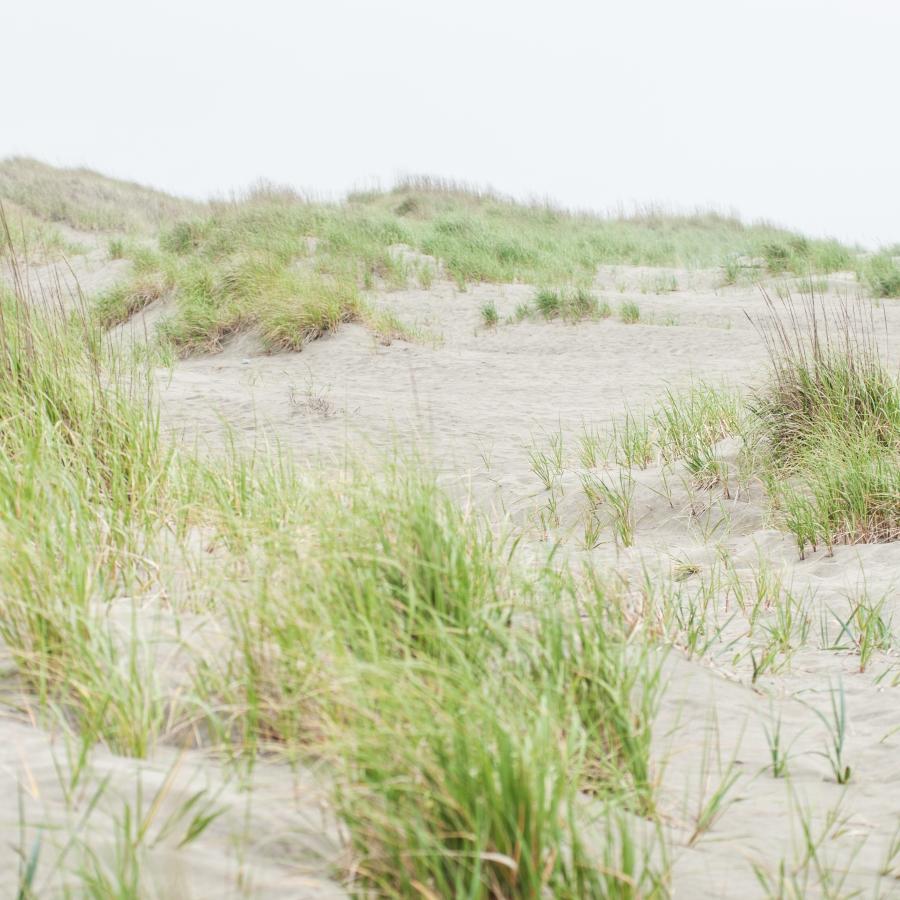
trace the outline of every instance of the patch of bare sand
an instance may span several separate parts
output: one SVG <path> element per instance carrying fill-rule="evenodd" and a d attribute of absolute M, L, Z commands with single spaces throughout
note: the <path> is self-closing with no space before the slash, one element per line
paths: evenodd
<path fill-rule="evenodd" d="M 259 349 L 186 360 L 159 377 L 165 423 L 176 432 L 221 439 L 226 422 L 243 441 L 268 435 L 306 454 L 340 452 L 348 437 L 385 446 L 395 440 L 423 442 L 454 470 L 480 468 L 483 451 L 493 456 L 496 471 L 511 474 L 521 469 L 522 449 L 533 433 L 550 429 L 574 430 L 584 421 L 602 423 L 628 405 L 651 401 L 669 384 L 685 384 L 696 378 L 748 380 L 759 370 L 764 354 L 742 312 L 748 304 L 762 308 L 757 294 L 742 297 L 703 295 L 637 297 L 645 322 L 625 326 L 616 318 L 570 325 L 531 320 L 484 330 L 479 309 L 493 300 L 502 319 L 513 315 L 518 305 L 533 297 L 533 289 L 525 285 L 477 286 L 463 293 L 443 281 L 429 291 L 403 291 L 377 296 L 375 300 L 438 338 L 438 342 L 380 344 L 361 326 L 349 326 L 295 354 L 264 355 Z M 328 395 L 335 416 L 308 416 L 298 410 L 297 395 L 308 390 Z M 614 312 L 621 300 L 609 297 Z M 677 311 L 677 324 L 671 324 L 671 312 Z"/>

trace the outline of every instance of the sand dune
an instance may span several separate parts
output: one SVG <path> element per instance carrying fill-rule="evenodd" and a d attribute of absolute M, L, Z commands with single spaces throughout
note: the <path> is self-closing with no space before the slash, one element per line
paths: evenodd
<path fill-rule="evenodd" d="M 856 597 L 884 598 L 883 617 L 897 618 L 900 543 L 822 547 L 801 561 L 793 538 L 776 527 L 761 489 L 698 491 L 687 472 L 653 463 L 634 474 L 634 544 L 623 548 L 607 533 L 589 550 L 583 534 L 586 498 L 578 442 L 585 429 L 608 430 L 628 410 L 639 411 L 699 381 L 746 390 L 763 379 L 767 350 L 751 320 L 765 314 L 765 301 L 758 286 L 722 287 L 719 271 L 621 267 L 599 269 L 593 290 L 615 310 L 626 298 L 639 303 L 640 322 L 625 325 L 618 317 L 583 322 L 505 321 L 535 290 L 527 284 L 457 286 L 440 278 L 428 289 L 372 290 L 368 300 L 419 330 L 421 340 L 383 342 L 360 324 L 350 324 L 294 353 L 267 353 L 252 331 L 229 339 L 221 353 L 190 357 L 155 371 L 155 388 L 167 437 L 214 457 L 231 443 L 250 448 L 277 444 L 302 462 L 337 464 L 348 451 L 375 461 L 399 449 L 418 451 L 437 466 L 442 484 L 461 502 L 472 502 L 488 514 L 497 529 L 517 535 L 525 559 L 542 559 L 555 544 L 560 558 L 594 561 L 618 577 L 635 606 L 647 603 L 647 572 L 687 598 L 708 593 L 702 655 L 679 634 L 664 664 L 665 689 L 653 736 L 660 814 L 672 867 L 672 894 L 679 897 L 742 898 L 765 895 L 754 865 L 777 885 L 780 864 L 792 872 L 811 870 L 809 896 L 900 896 L 897 850 L 900 725 L 895 709 L 896 652 L 880 649 L 862 673 L 859 655 L 840 635 L 840 620 Z M 248 784 L 203 750 L 162 746 L 143 762 L 96 749 L 80 778 L 69 742 L 28 720 L 32 697 L 23 694 L 9 663 L 0 715 L 0 789 L 5 797 L 0 892 L 11 897 L 19 880 L 17 856 L 29 854 L 40 834 L 46 884 L 65 883 L 66 859 L 88 843 L 97 854 L 114 854 L 124 806 L 155 807 L 147 867 L 156 896 L 344 897 L 338 874 L 344 852 L 340 827 L 327 807 L 327 767 L 292 769 L 283 762 L 260 759 Z M 735 599 L 734 583 L 752 593 L 761 578 L 775 579 L 808 622 L 807 637 L 783 666 L 753 677 L 755 634 Z M 197 611 L 190 634 L 168 617 L 164 606 L 143 601 L 135 612 L 126 597 L 119 612 L 125 629 L 136 614 L 157 673 L 177 680 L 179 655 L 187 645 L 215 654 L 217 632 L 212 617 Z M 76 258 L 64 274 L 90 295 L 122 277 L 130 263 L 106 261 L 98 248 Z M 849 785 L 838 785 L 825 752 L 838 684 L 847 707 L 844 757 L 854 773 Z M 565 464 L 550 492 L 530 467 L 528 449 L 559 436 Z M 176 849 L 188 821 L 176 818 L 181 806 L 197 792 L 219 815 L 198 840 Z M 162 300 L 111 333 L 117 343 L 141 342 L 171 311 Z M 770 739 L 778 727 L 791 778 L 773 778 Z M 889 335 L 900 335 L 900 306 L 883 309 Z M 726 439 L 718 449 L 728 467 L 739 466 L 736 444 Z M 839 274 L 830 277 L 830 297 L 856 289 Z M 491 302 L 502 324 L 485 328 L 480 309 Z M 767 606 L 755 612 L 764 630 L 780 613 Z M 678 287 L 659 294 L 645 288 L 661 279 Z M 813 861 L 803 827 L 820 839 Z M 51 277 L 49 267 L 30 271 L 37 284 Z M 168 590 L 189 576 L 174 566 Z M 707 806 L 719 788 L 726 788 L 721 806 Z M 203 555 L 186 547 L 185 559 Z"/>

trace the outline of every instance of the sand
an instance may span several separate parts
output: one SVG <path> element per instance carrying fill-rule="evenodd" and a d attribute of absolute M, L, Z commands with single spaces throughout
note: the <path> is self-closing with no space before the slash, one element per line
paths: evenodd
<path fill-rule="evenodd" d="M 502 319 L 534 293 L 527 285 L 476 286 L 462 293 L 446 281 L 429 289 L 373 293 L 372 300 L 431 334 L 431 340 L 383 345 L 360 325 L 350 325 L 294 354 L 266 355 L 252 335 L 239 336 L 217 355 L 184 360 L 156 375 L 163 425 L 171 436 L 216 454 L 231 438 L 246 446 L 277 442 L 303 460 L 338 460 L 348 447 L 374 460 L 396 448 L 415 448 L 434 461 L 448 489 L 479 504 L 500 527 L 521 529 L 525 556 L 546 554 L 550 541 L 561 541 L 561 553 L 616 569 L 637 598 L 644 570 L 669 573 L 676 561 L 701 567 L 684 582 L 686 592 L 715 570 L 716 554 L 726 550 L 748 584 L 761 567 L 776 573 L 806 605 L 811 621 L 810 637 L 785 669 L 752 680 L 747 648 L 746 625 L 721 608 L 722 635 L 701 660 L 676 647 L 665 660 L 666 688 L 655 730 L 655 762 L 676 898 L 746 898 L 766 895 L 753 870 L 810 872 L 805 896 L 900 896 L 900 855 L 891 857 L 900 821 L 900 715 L 896 707 L 897 655 L 877 652 L 865 673 L 852 650 L 821 649 L 835 638 L 836 619 L 861 592 L 886 599 L 886 618 L 899 602 L 900 544 L 837 547 L 830 558 L 821 550 L 800 561 L 793 538 L 773 528 L 762 496 L 754 491 L 729 498 L 692 491 L 686 478 L 664 497 L 661 469 L 638 472 L 636 545 L 620 551 L 607 537 L 595 550 L 583 550 L 579 528 L 584 504 L 575 439 L 585 424 L 603 428 L 629 407 L 639 409 L 699 379 L 745 388 L 760 380 L 766 363 L 763 344 L 748 318 L 763 313 L 764 299 L 754 286 L 719 288 L 720 273 L 612 268 L 598 273 L 597 290 L 615 309 L 626 297 L 639 303 L 643 321 L 629 326 L 613 318 L 574 325 L 528 321 L 483 329 L 479 308 L 493 300 Z M 171 798 L 205 786 L 226 811 L 200 839 L 178 853 L 165 843 L 148 855 L 164 896 L 332 897 L 343 893 L 328 871 L 341 855 L 340 832 L 323 805 L 324 773 L 289 771 L 277 763 L 259 763 L 252 792 L 233 782 L 215 762 L 192 750 L 181 758 Z M 61 822 L 67 816 L 55 766 L 68 767 L 59 742 L 4 706 L 0 715 L 0 789 L 7 800 L 0 860 L 0 891 L 7 895 L 18 825 L 17 788 L 25 799 L 29 821 Z M 560 432 L 568 452 L 557 525 L 544 535 L 535 522 L 549 496 L 528 465 L 528 446 Z M 128 794 L 139 771 L 149 786 L 161 784 L 178 754 L 162 751 L 145 764 L 99 751 L 89 785 L 110 774 L 112 788 Z M 849 785 L 836 784 L 824 751 L 832 690 L 843 685 L 848 721 L 844 754 L 853 774 Z M 791 779 L 772 777 L 766 732 L 780 717 Z M 727 777 L 734 781 L 711 827 L 696 834 L 705 804 Z M 105 796 L 90 821 L 92 842 L 112 831 Z M 660 295 L 642 292 L 659 276 L 675 275 L 680 290 Z M 814 860 L 805 850 L 803 820 L 821 840 Z M 889 332 L 900 337 L 900 304 L 885 309 Z M 849 280 L 835 276 L 831 286 L 853 290 Z M 145 327 L 139 317 L 129 328 L 139 336 Z"/>

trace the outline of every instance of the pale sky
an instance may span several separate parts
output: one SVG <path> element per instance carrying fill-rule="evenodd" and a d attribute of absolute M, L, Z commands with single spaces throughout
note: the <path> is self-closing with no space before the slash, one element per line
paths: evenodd
<path fill-rule="evenodd" d="M 226 193 L 262 177 L 331 196 L 405 173 L 429 173 L 491 186 L 519 197 L 548 197 L 565 206 L 603 210 L 645 202 L 686 208 L 710 206 L 871 245 L 900 241 L 900 2 L 893 0 L 559 0 L 537 3 L 526 0 L 316 0 L 153 0 L 0 0 L 3 73 L 0 156 L 24 153 L 58 165 L 82 165 L 194 197 Z"/>

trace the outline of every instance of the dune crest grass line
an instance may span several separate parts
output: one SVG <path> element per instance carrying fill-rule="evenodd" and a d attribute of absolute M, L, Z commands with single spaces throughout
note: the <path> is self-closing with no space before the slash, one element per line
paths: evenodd
<path fill-rule="evenodd" d="M 588 295 L 599 265 L 722 269 L 724 284 L 776 274 L 809 277 L 850 270 L 879 297 L 900 293 L 897 264 L 889 249 L 868 257 L 834 240 L 810 239 L 767 224 L 752 224 L 711 212 L 680 214 L 649 208 L 630 216 L 607 216 L 567 211 L 544 203 L 519 203 L 492 192 L 429 177 L 406 178 L 388 190 L 352 194 L 342 202 L 328 202 L 263 182 L 230 199 L 197 203 L 83 170 L 55 169 L 29 159 L 0 161 L 0 195 L 17 209 L 14 242 L 20 254 L 26 245 L 57 245 L 56 256 L 67 248 L 63 227 L 106 233 L 109 259 L 132 261 L 132 275 L 97 298 L 96 314 L 106 328 L 122 323 L 157 300 L 167 304 L 158 337 L 177 353 L 215 352 L 235 332 L 255 328 L 268 351 L 293 350 L 351 320 L 361 321 L 383 340 L 416 337 L 398 321 L 387 321 L 365 299 L 371 289 L 430 288 L 437 276 L 453 281 L 460 291 L 475 283 L 527 283 L 559 292 L 559 302 L 539 300 L 539 314 L 572 320 L 609 315 Z M 674 274 L 647 277 L 658 293 L 679 287 Z"/>
<path fill-rule="evenodd" d="M 486 201 L 427 195 L 411 206 L 391 195 L 340 206 L 318 205 L 261 193 L 229 205 L 218 205 L 208 217 L 179 222 L 161 230 L 158 249 L 141 246 L 117 248 L 134 261 L 134 277 L 98 297 L 97 314 L 104 326 L 119 324 L 156 299 L 171 298 L 173 310 L 161 327 L 160 337 L 182 353 L 215 351 L 231 333 L 257 327 L 268 350 L 301 349 L 303 344 L 349 320 L 360 320 L 387 337 L 362 295 L 376 284 L 395 289 L 418 284 L 427 288 L 438 270 L 464 288 L 469 282 L 523 282 L 538 284 L 573 284 L 572 288 L 538 290 L 534 308 L 546 318 L 578 319 L 602 315 L 588 288 L 599 264 L 718 264 L 722 254 L 759 240 L 753 227 L 692 218 L 654 223 L 580 218 L 512 205 L 485 205 Z M 824 244 L 800 243 L 795 268 L 830 271 L 851 266 L 851 251 Z M 633 304 L 623 314 L 626 321 L 634 321 Z"/>

